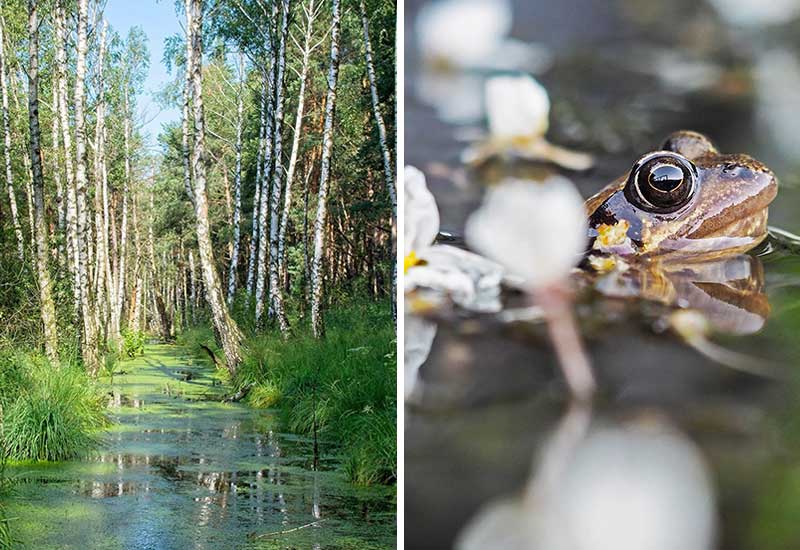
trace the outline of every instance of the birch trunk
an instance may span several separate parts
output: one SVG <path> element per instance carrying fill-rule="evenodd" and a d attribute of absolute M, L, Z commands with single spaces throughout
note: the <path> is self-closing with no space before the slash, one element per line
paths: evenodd
<path fill-rule="evenodd" d="M 48 269 L 48 242 L 44 203 L 44 181 L 42 169 L 42 155 L 40 139 L 38 85 L 39 25 L 36 0 L 28 0 L 29 12 L 28 26 L 29 34 L 29 65 L 28 69 L 29 87 L 28 105 L 29 109 L 30 153 L 33 178 L 33 185 L 35 220 L 36 265 L 40 296 L 41 314 L 44 330 L 46 354 L 54 367 L 58 367 L 57 329 L 54 304 L 52 296 L 50 276 Z"/>
<path fill-rule="evenodd" d="M 108 249 L 108 232 L 106 228 L 105 210 L 103 205 L 105 176 L 104 127 L 105 122 L 104 84 L 103 65 L 104 61 L 107 27 L 107 22 L 104 22 L 101 33 L 97 65 L 98 69 L 98 96 L 96 108 L 95 149 L 95 212 L 96 261 L 95 278 L 95 300 L 96 318 L 102 325 L 104 334 L 107 338 L 109 326 L 108 317 L 109 309 L 106 269 Z"/>
<path fill-rule="evenodd" d="M 255 189 L 253 205 L 251 238 L 249 248 L 249 255 L 247 275 L 247 293 L 250 298 L 254 295 L 255 276 L 255 267 L 257 263 L 258 255 L 258 247 L 260 199 L 262 187 L 262 165 L 266 139 L 267 111 L 267 75 L 264 71 L 262 80 L 260 113 L 259 144 L 258 149 L 256 170 Z"/>
<path fill-rule="evenodd" d="M 323 287 L 323 255 L 325 243 L 325 228 L 328 190 L 333 142 L 333 129 L 335 112 L 336 90 L 338 78 L 339 62 L 340 0 L 332 0 L 332 16 L 330 64 L 328 78 L 328 89 L 325 108 L 325 119 L 323 132 L 320 183 L 318 193 L 318 202 L 315 222 L 314 255 L 312 266 L 312 285 L 311 302 L 312 327 L 315 337 L 320 338 L 324 336 L 325 329 L 322 309 Z"/>
<path fill-rule="evenodd" d="M 205 125 L 202 95 L 202 47 L 203 11 L 202 0 L 186 0 L 187 14 L 187 26 L 191 43 L 191 55 L 187 61 L 192 68 L 191 72 L 194 130 L 194 150 L 192 156 L 192 170 L 194 174 L 194 196 L 196 219 L 196 228 L 201 267 L 205 284 L 206 298 L 211 310 L 213 322 L 225 354 L 228 370 L 234 375 L 241 360 L 240 349 L 242 335 L 236 323 L 230 316 L 225 302 L 221 284 L 215 266 L 208 216 L 208 201 L 206 188 L 205 155 Z"/>
<path fill-rule="evenodd" d="M 57 0 L 55 12 L 56 46 L 56 82 L 58 98 L 58 115 L 64 153 L 65 171 L 66 179 L 65 186 L 67 234 L 67 250 L 68 264 L 73 280 L 73 290 L 75 305 L 76 321 L 79 321 L 81 300 L 78 264 L 77 202 L 73 166 L 74 161 L 68 111 L 66 38 L 64 0 Z"/>
<path fill-rule="evenodd" d="M 150 184 L 149 195 L 148 244 L 148 257 L 150 265 L 150 272 L 155 278 L 152 286 L 155 306 L 159 317 L 159 325 L 161 329 L 162 338 L 165 342 L 171 340 L 172 332 L 172 320 L 166 308 L 163 296 L 163 277 L 159 278 L 155 260 L 154 232 L 153 223 L 153 215 L 155 211 L 154 202 L 155 168 L 154 166 Z"/>
<path fill-rule="evenodd" d="M 287 337 L 289 327 L 285 314 L 283 303 L 282 289 L 279 283 L 278 256 L 278 240 L 280 221 L 280 208 L 281 188 L 283 180 L 282 157 L 282 135 L 284 112 L 284 90 L 286 55 L 286 42 L 288 34 L 288 25 L 290 5 L 290 0 L 282 0 L 282 23 L 279 40 L 277 57 L 274 138 L 273 153 L 275 158 L 270 201 L 270 223 L 269 242 L 270 246 L 269 263 L 269 286 L 271 307 L 277 319 L 282 334 Z"/>
<path fill-rule="evenodd" d="M 183 90 L 182 133 L 183 178 L 184 189 L 191 203 L 194 205 L 194 193 L 192 189 L 191 167 L 190 160 L 191 153 L 190 148 L 190 128 L 189 124 L 190 116 L 190 99 L 191 93 L 190 89 L 191 75 L 191 67 L 188 61 L 191 56 L 191 41 L 188 34 L 190 29 L 187 29 L 187 36 L 186 45 L 187 49 L 186 56 L 186 76 Z"/>
<path fill-rule="evenodd" d="M 308 7 L 303 7 L 306 20 L 304 43 L 302 49 L 302 64 L 299 77 L 300 81 L 300 88 L 298 94 L 298 103 L 294 126 L 292 147 L 285 181 L 283 212 L 281 218 L 278 239 L 278 276 L 281 282 L 286 279 L 285 252 L 285 242 L 292 197 L 292 186 L 297 163 L 304 113 L 306 84 L 310 62 L 310 55 L 312 51 L 313 26 L 317 13 L 314 0 L 310 0 Z"/>
<path fill-rule="evenodd" d="M 25 191 L 27 202 L 28 224 L 32 242 L 35 240 L 34 202 L 34 195 L 32 177 L 33 179 L 31 164 L 31 160 L 29 154 L 23 154 L 22 157 L 24 168 L 24 172 L 27 176 L 25 180 Z M 13 72 L 9 74 L 10 85 L 14 104 L 17 111 L 22 111 L 18 95 L 18 83 Z"/>
<path fill-rule="evenodd" d="M 244 64 L 244 54 L 239 51 L 239 63 L 240 85 L 237 108 L 235 158 L 234 191 L 233 236 L 233 243 L 229 268 L 227 301 L 230 306 L 235 295 L 238 266 L 240 242 L 241 205 L 242 147 L 242 132 L 244 113 L 244 85 L 245 81 Z"/>
<path fill-rule="evenodd" d="M 273 162 L 274 106 L 275 84 L 274 72 L 275 66 L 275 51 L 268 31 L 267 36 L 267 50 L 270 60 L 270 67 L 268 73 L 267 113 L 267 124 L 265 134 L 265 142 L 264 163 L 262 171 L 262 188 L 260 197 L 258 227 L 259 231 L 258 248 L 258 257 L 256 267 L 257 276 L 256 280 L 255 323 L 257 327 L 261 327 L 261 319 L 264 307 L 264 297 L 267 271 L 268 251 L 267 228 L 270 196 L 268 183 L 272 173 Z"/>
<path fill-rule="evenodd" d="M 52 167 L 54 182 L 56 186 L 57 194 L 56 200 L 57 208 L 57 222 L 58 232 L 62 235 L 66 235 L 66 204 L 65 193 L 61 176 L 61 168 L 59 156 L 59 149 L 60 133 L 58 110 L 58 94 L 54 85 L 52 96 L 52 107 L 53 116 L 51 128 L 52 154 Z M 67 266 L 68 262 L 65 245 L 66 239 L 60 240 L 58 246 L 58 261 L 60 266 Z"/>
<path fill-rule="evenodd" d="M 4 22 L 0 21 L 0 93 L 2 96 L 2 109 L 4 140 L 4 155 L 6 175 L 6 181 L 13 227 L 17 242 L 17 251 L 20 261 L 24 261 L 24 254 L 25 246 L 24 239 L 18 214 L 18 210 L 14 186 L 11 159 L 11 133 L 8 98 L 7 79 L 7 62 L 5 54 L 4 42 Z"/>
<path fill-rule="evenodd" d="M 82 349 L 84 362 L 89 373 L 95 375 L 99 369 L 98 342 L 93 313 L 93 300 L 90 291 L 90 284 L 88 271 L 89 261 L 89 247 L 90 229 L 88 224 L 86 127 L 85 114 L 85 82 L 87 43 L 88 0 L 78 0 L 78 23 L 77 46 L 76 79 L 74 98 L 76 162 L 75 182 L 77 202 L 78 268 L 80 282 L 81 306 L 84 329 L 84 339 Z"/>
<path fill-rule="evenodd" d="M 397 202 L 392 157 L 389 147 L 386 128 L 381 110 L 373 61 L 372 49 L 369 32 L 369 23 L 365 4 L 365 0 L 360 0 L 360 7 L 363 30 L 367 71 L 369 79 L 373 111 L 378 131 L 383 160 L 386 190 L 392 205 L 392 259 L 394 255 L 397 231 Z M 397 261 L 392 261 L 392 311 L 396 320 Z"/>

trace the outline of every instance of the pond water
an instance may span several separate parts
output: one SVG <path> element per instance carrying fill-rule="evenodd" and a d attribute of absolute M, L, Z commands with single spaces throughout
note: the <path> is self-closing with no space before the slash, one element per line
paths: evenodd
<path fill-rule="evenodd" d="M 15 497 L 8 512 L 13 521 L 14 535 L 32 548 L 182 549 L 259 548 L 381 549 L 394 547 L 395 498 L 390 488 L 359 488 L 352 485 L 336 470 L 335 445 L 324 445 L 320 471 L 311 470 L 313 443 L 305 438 L 282 432 L 275 412 L 254 410 L 242 404 L 220 402 L 224 392 L 208 366 L 196 364 L 173 346 L 151 345 L 142 358 L 119 364 L 125 374 L 115 375 L 107 391 L 113 424 L 105 435 L 101 449 L 86 460 L 43 465 L 19 465 L 7 472 L 17 481 Z"/>
<path fill-rule="evenodd" d="M 722 152 L 748 153 L 771 167 L 781 182 L 778 198 L 770 208 L 770 224 L 794 233 L 800 232 L 800 151 L 796 137 L 800 121 L 800 36 L 797 22 L 769 27 L 733 27 L 725 21 L 726 10 L 747 2 L 651 2 L 633 0 L 541 2 L 514 1 L 514 37 L 543 46 L 552 58 L 550 67 L 535 76 L 548 88 L 553 105 L 549 140 L 596 155 L 596 167 L 585 173 L 567 173 L 586 198 L 628 170 L 639 156 L 656 148 L 671 131 L 688 128 L 709 135 Z M 715 548 L 730 550 L 800 548 L 800 531 L 795 520 L 800 509 L 800 268 L 798 249 L 774 239 L 746 260 L 764 272 L 756 294 L 766 298 L 757 309 L 766 322 L 746 334 L 715 333 L 714 344 L 783 369 L 784 381 L 737 372 L 704 356 L 658 325 L 663 311 L 646 300 L 614 300 L 595 294 L 580 297 L 581 330 L 601 389 L 589 419 L 590 426 L 620 426 L 648 414 L 657 415 L 694 447 L 708 467 L 716 528 Z M 406 411 L 405 437 L 406 521 L 407 548 L 450 548 L 461 532 L 492 502 L 521 493 L 539 471 L 541 459 L 568 409 L 567 394 L 543 325 L 536 323 L 504 323 L 494 316 L 451 310 L 428 319 L 436 327 L 419 338 L 433 338 L 430 354 L 420 372 L 426 390 Z M 509 174 L 543 174 L 553 167 L 495 163 L 479 174 L 462 168 L 458 156 L 483 122 L 479 118 L 459 124 L 444 120 L 441 106 L 433 104 L 418 60 L 412 28 L 421 0 L 406 1 L 406 162 L 424 171 L 439 206 L 443 231 L 460 236 L 467 216 L 479 205 L 487 184 Z M 484 73 L 456 82 L 439 82 L 438 91 L 447 101 L 470 105 L 469 87 L 479 91 Z M 508 295 L 506 304 L 517 305 L 518 297 Z"/>

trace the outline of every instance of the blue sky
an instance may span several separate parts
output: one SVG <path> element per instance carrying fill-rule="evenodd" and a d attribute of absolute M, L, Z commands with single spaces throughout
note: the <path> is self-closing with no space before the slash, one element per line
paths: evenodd
<path fill-rule="evenodd" d="M 132 26 L 141 26 L 148 37 L 148 46 L 150 53 L 150 70 L 145 82 L 144 94 L 138 98 L 139 120 L 147 121 L 142 132 L 149 137 L 148 142 L 154 145 L 163 124 L 180 119 L 180 110 L 173 108 L 162 110 L 153 96 L 171 79 L 162 62 L 165 38 L 171 35 L 183 32 L 176 13 L 174 0 L 108 0 L 106 7 L 105 14 L 110 26 L 124 38 Z"/>

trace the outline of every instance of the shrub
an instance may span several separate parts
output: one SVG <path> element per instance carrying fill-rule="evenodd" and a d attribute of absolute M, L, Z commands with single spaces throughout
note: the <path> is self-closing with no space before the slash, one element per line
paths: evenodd
<path fill-rule="evenodd" d="M 278 385 L 274 382 L 267 380 L 262 383 L 255 385 L 251 390 L 248 396 L 248 403 L 255 408 L 264 409 L 274 407 L 281 400 L 281 391 Z"/>
<path fill-rule="evenodd" d="M 318 341 L 303 327 L 294 326 L 294 335 L 286 342 L 275 330 L 257 335 L 247 341 L 243 360 L 234 380 L 237 389 L 254 383 L 249 402 L 255 406 L 278 406 L 286 428 L 295 433 L 312 435 L 316 429 L 317 435 L 327 441 L 340 443 L 344 453 L 343 469 L 350 480 L 358 484 L 389 483 L 396 481 L 396 363 L 394 327 L 388 304 L 357 304 L 327 313 L 327 338 Z"/>
<path fill-rule="evenodd" d="M 6 456 L 13 460 L 66 460 L 86 453 L 98 443 L 93 433 L 108 422 L 104 413 L 105 406 L 101 395 L 84 372 L 74 367 L 64 367 L 56 371 L 45 362 L 34 365 L 28 374 L 28 380 L 15 399 L 5 408 L 3 422 L 4 440 L 3 445 Z"/>
<path fill-rule="evenodd" d="M 146 336 L 144 332 L 140 331 L 133 331 L 126 329 L 124 329 L 121 334 L 122 338 L 122 355 L 131 358 L 144 354 L 144 347 L 146 340 Z"/>

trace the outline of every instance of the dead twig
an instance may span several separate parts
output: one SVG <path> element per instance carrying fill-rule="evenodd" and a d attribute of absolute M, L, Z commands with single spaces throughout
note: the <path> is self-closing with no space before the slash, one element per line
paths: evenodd
<path fill-rule="evenodd" d="M 267 533 L 260 535 L 251 535 L 251 539 L 257 540 L 260 539 L 267 538 L 279 535 L 286 534 L 304 529 L 310 527 L 316 526 L 326 521 L 326 519 L 322 519 L 301 526 L 289 529 L 273 532 Z"/>

